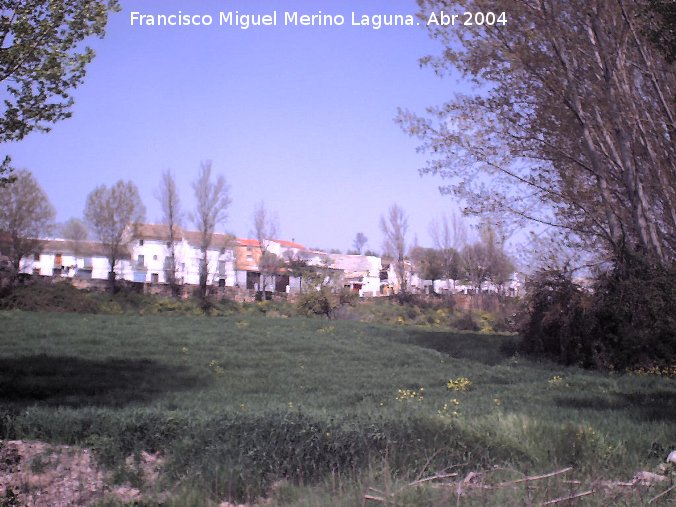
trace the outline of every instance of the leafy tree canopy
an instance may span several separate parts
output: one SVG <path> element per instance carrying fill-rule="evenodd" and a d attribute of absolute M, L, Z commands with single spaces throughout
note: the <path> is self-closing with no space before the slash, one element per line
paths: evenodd
<path fill-rule="evenodd" d="M 111 288 L 114 288 L 115 268 L 118 260 L 125 254 L 124 250 L 127 242 L 132 238 L 126 233 L 129 226 L 140 223 L 145 219 L 145 207 L 142 203 L 138 189 L 134 183 L 121 180 L 109 188 L 104 185 L 98 186 L 88 195 L 84 215 L 87 224 L 94 234 L 97 240 L 103 243 L 107 253 L 110 269 L 110 276 Z"/>
<path fill-rule="evenodd" d="M 429 155 L 428 165 L 421 171 L 447 178 L 445 190 L 458 198 L 467 213 L 481 214 L 496 223 L 514 219 L 518 226 L 526 220 L 562 231 L 566 245 L 607 257 L 617 257 L 625 249 L 642 252 L 655 262 L 666 266 L 676 258 L 676 182 L 674 175 L 676 116 L 673 99 L 676 77 L 663 52 L 657 50 L 644 33 L 656 25 L 660 41 L 670 34 L 669 12 L 653 1 L 655 15 L 648 15 L 648 0 L 545 0 L 534 2 L 523 0 L 418 0 L 421 19 L 429 19 L 432 12 L 506 12 L 508 23 L 476 23 L 459 27 L 431 23 L 426 26 L 432 37 L 442 45 L 442 54 L 421 59 L 439 73 L 458 73 L 478 85 L 420 116 L 405 110 L 398 115 L 404 130 L 422 140 L 420 149 Z"/>
<path fill-rule="evenodd" d="M 0 187 L 0 230 L 3 236 L 2 241 L 7 243 L 4 247 L 5 252 L 9 255 L 15 272 L 19 272 L 21 259 L 39 250 L 40 240 L 52 231 L 55 210 L 49 201 L 48 197 L 30 172 L 26 170 L 17 170 L 13 185 L 6 187 Z"/>
<path fill-rule="evenodd" d="M 0 118 L 0 142 L 20 140 L 33 130 L 49 131 L 49 124 L 69 117 L 74 100 L 69 93 L 83 82 L 87 65 L 94 56 L 94 50 L 81 44 L 90 35 L 103 36 L 108 17 L 108 11 L 118 11 L 120 6 L 116 0 L 0 0 L 0 80 L 3 84 Z"/>

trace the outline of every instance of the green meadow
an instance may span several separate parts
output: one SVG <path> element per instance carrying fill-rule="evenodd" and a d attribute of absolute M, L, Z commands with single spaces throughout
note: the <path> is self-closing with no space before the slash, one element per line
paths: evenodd
<path fill-rule="evenodd" d="M 389 325 L 243 312 L 225 316 L 110 315 L 0 311 L 0 439 L 25 439 L 88 446 L 117 479 L 171 494 L 161 505 L 215 505 L 224 500 L 277 505 L 534 505 L 591 490 L 583 505 L 645 505 L 672 484 L 627 488 L 600 488 L 602 481 L 629 481 L 638 470 L 657 471 L 676 444 L 676 380 L 663 375 L 622 373 L 599 373 L 528 360 L 513 353 L 514 336 L 442 330 L 431 327 Z M 166 458 L 160 481 L 150 487 L 124 461 L 142 451 L 159 452 Z M 573 470 L 540 480 L 516 481 L 569 468 Z M 650 505 L 666 505 L 675 498 L 672 491 Z M 420 480 L 440 474 L 448 474 L 447 483 Z M 460 495 L 457 484 L 465 479 L 468 485 Z M 481 477 L 481 488 L 467 478 Z"/>

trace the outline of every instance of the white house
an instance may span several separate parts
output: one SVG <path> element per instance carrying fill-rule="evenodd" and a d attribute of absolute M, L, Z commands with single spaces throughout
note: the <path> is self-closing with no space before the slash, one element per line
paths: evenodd
<path fill-rule="evenodd" d="M 266 239 L 265 249 L 284 260 L 298 259 L 326 274 L 324 283 L 332 283 L 336 289 L 348 288 L 362 296 L 373 296 L 398 292 L 401 285 L 393 263 L 383 264 L 382 259 L 376 256 L 333 254 L 308 249 L 293 241 Z M 286 292 L 297 292 L 305 281 L 293 275 L 283 264 L 276 274 L 264 277 L 265 287 L 261 286 L 262 282 L 260 262 L 262 250 L 258 241 L 253 239 L 237 239 L 228 234 L 214 233 L 207 251 L 208 285 L 233 286 L 255 290 Z M 52 239 L 41 241 L 35 253 L 21 260 L 21 272 L 56 277 L 107 280 L 109 269 L 106 247 L 99 242 Z M 139 224 L 127 230 L 127 240 L 115 267 L 116 277 L 123 280 L 154 284 L 167 284 L 170 266 L 171 246 L 168 227 L 162 224 Z M 201 257 L 201 233 L 177 228 L 174 240 L 177 283 L 198 286 Z M 439 294 L 472 293 L 476 288 L 459 280 L 422 280 L 409 260 L 405 262 L 407 288 L 414 292 L 434 292 Z M 515 271 L 501 287 L 489 281 L 482 283 L 481 292 L 500 293 L 509 296 L 520 296 L 524 293 L 525 276 Z"/>
<path fill-rule="evenodd" d="M 236 240 L 235 257 L 236 285 L 254 290 L 285 292 L 293 289 L 294 281 L 283 267 L 280 272 L 273 276 L 261 277 L 260 260 L 262 256 L 262 251 L 259 241 L 255 239 L 240 239 Z M 273 254 L 284 261 L 294 258 L 305 258 L 306 248 L 302 245 L 293 241 L 271 239 L 264 242 L 265 251 Z M 262 287 L 262 283 L 266 284 Z"/>
<path fill-rule="evenodd" d="M 133 240 L 130 245 L 133 271 L 133 281 L 148 283 L 168 283 L 168 274 L 171 264 L 171 246 L 169 228 L 162 224 L 141 224 L 136 226 Z M 179 284 L 199 285 L 199 268 L 202 255 L 200 245 L 202 236 L 196 231 L 187 231 L 177 228 L 174 240 L 174 251 L 176 266 L 176 278 Z M 214 232 L 207 253 L 208 285 L 235 286 L 234 250 L 235 245 L 233 236 Z"/>
<path fill-rule="evenodd" d="M 361 296 L 375 296 L 380 294 L 381 284 L 380 275 L 382 268 L 381 258 L 374 256 L 338 254 L 328 254 L 328 257 L 331 261 L 331 267 L 343 271 L 342 281 L 343 287 L 347 288 L 357 293 Z"/>
<path fill-rule="evenodd" d="M 40 251 L 21 260 L 21 272 L 46 276 L 87 279 L 108 279 L 109 267 L 108 253 L 105 247 L 101 243 L 90 241 L 79 241 L 59 239 L 41 241 L 38 246 Z M 116 277 L 124 279 L 128 279 L 132 274 L 130 253 L 123 249 L 116 267 Z"/>

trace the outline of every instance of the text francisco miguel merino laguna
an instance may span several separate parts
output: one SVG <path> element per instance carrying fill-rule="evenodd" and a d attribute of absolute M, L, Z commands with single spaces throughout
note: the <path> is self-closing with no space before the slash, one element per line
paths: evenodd
<path fill-rule="evenodd" d="M 241 28 L 278 26 L 278 20 L 285 26 L 342 26 L 346 24 L 346 16 L 339 14 L 326 14 L 319 11 L 314 14 L 305 14 L 294 11 L 286 11 L 280 14 L 276 11 L 266 14 L 241 14 L 237 11 L 220 12 L 216 17 L 219 26 L 235 26 Z M 214 24 L 214 16 L 207 14 L 187 14 L 180 11 L 174 14 L 145 14 L 134 10 L 130 14 L 130 26 L 209 26 Z M 425 25 L 505 25 L 507 21 L 506 13 L 482 12 L 468 12 L 452 14 L 442 11 L 429 13 Z M 352 26 L 369 27 L 378 31 L 381 27 L 396 26 L 409 26 L 420 25 L 412 14 L 358 14 L 352 11 L 349 19 Z"/>
<path fill-rule="evenodd" d="M 313 14 L 306 14 L 295 11 L 287 11 L 281 12 L 273 11 L 267 14 L 246 14 L 235 11 L 220 12 L 215 16 L 208 14 L 189 14 L 179 11 L 173 14 L 147 14 L 132 10 L 130 14 L 130 26 L 210 26 L 214 24 L 222 26 L 234 26 L 245 30 L 251 27 L 284 26 L 342 26 L 346 24 L 354 26 L 364 26 L 376 29 L 386 26 L 410 26 L 419 25 L 412 14 L 378 14 L 364 15 L 353 12 L 347 17 L 341 14 L 327 14 L 320 11 Z"/>

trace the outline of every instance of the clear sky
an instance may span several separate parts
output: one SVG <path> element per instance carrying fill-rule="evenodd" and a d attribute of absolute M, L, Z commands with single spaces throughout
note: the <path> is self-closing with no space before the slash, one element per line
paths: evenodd
<path fill-rule="evenodd" d="M 241 236 L 250 235 L 254 206 L 261 201 L 279 217 L 281 237 L 313 247 L 349 249 L 358 230 L 369 237 L 367 248 L 382 250 L 378 219 L 395 200 L 409 215 L 411 241 L 416 233 L 420 244 L 432 246 L 427 229 L 431 219 L 454 209 L 454 201 L 438 193 L 439 179 L 417 174 L 426 161 L 415 150 L 417 141 L 408 137 L 393 121 L 398 106 L 420 111 L 449 99 L 462 83 L 452 78 L 439 79 L 430 68 L 420 68 L 418 58 L 440 50 L 422 26 L 368 27 L 351 25 L 351 14 L 416 14 L 415 0 L 260 0 L 121 0 L 122 12 L 111 15 L 105 39 L 89 41 L 97 54 L 82 86 L 75 91 L 74 117 L 56 124 L 49 134 L 32 133 L 22 141 L 2 147 L 12 156 L 15 167 L 32 170 L 57 210 L 59 221 L 82 216 L 87 194 L 97 185 L 130 179 L 138 185 L 150 222 L 160 221 L 160 207 L 153 194 L 163 170 L 172 169 L 176 174 L 184 210 L 194 207 L 191 184 L 202 160 L 212 160 L 214 170 L 229 181 L 233 201 L 227 223 L 217 229 Z M 131 26 L 131 11 L 147 14 L 209 14 L 214 18 L 212 26 Z M 241 14 L 268 14 L 278 11 L 278 26 L 240 28 L 236 26 L 219 26 L 219 12 L 237 11 Z M 283 26 L 285 12 L 344 15 L 345 26 Z"/>

